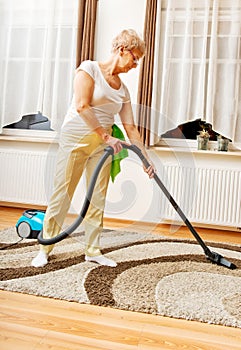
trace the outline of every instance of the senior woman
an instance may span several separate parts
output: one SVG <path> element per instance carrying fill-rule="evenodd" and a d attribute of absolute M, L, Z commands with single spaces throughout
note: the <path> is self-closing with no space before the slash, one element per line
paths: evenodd
<path fill-rule="evenodd" d="M 104 62 L 84 60 L 76 70 L 74 81 L 74 95 L 61 129 L 58 156 L 54 181 L 54 189 L 45 216 L 43 227 L 43 238 L 50 238 L 59 234 L 62 225 L 69 209 L 74 192 L 84 170 L 86 171 L 86 184 L 88 188 L 91 175 L 103 153 L 103 149 L 108 145 L 114 149 L 114 155 L 122 150 L 122 141 L 111 135 L 115 115 L 118 113 L 128 138 L 132 144 L 136 144 L 148 159 L 146 152 L 135 124 L 128 89 L 119 77 L 119 73 L 126 73 L 130 70 L 137 67 L 138 62 L 144 54 L 145 48 L 145 43 L 134 30 L 124 30 L 112 41 L 112 51 L 109 59 Z M 103 265 L 115 267 L 116 262 L 102 255 L 99 240 L 103 225 L 103 215 L 107 188 L 110 175 L 110 161 L 101 170 L 85 220 L 85 260 L 95 262 Z M 32 261 L 32 266 L 39 267 L 47 265 L 49 255 L 54 245 L 48 246 L 40 245 L 40 249 L 37 255 Z M 151 178 L 155 170 L 152 165 L 145 170 Z"/>

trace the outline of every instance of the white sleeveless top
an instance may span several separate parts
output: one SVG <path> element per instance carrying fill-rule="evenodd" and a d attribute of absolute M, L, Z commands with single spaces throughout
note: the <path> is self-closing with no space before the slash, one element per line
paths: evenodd
<path fill-rule="evenodd" d="M 89 74 L 93 79 L 95 83 L 93 95 L 92 99 L 90 104 L 100 124 L 105 128 L 110 128 L 114 123 L 114 116 L 121 110 L 123 103 L 130 101 L 129 91 L 122 81 L 120 88 L 117 90 L 113 88 L 108 84 L 103 75 L 97 61 L 92 61 L 88 60 L 82 62 L 75 72 L 82 70 Z M 68 110 L 61 129 L 64 133 L 66 132 L 75 135 L 84 135 L 92 131 L 84 121 L 81 117 L 76 110 L 75 100 L 75 96 L 73 96 L 71 104 Z"/>

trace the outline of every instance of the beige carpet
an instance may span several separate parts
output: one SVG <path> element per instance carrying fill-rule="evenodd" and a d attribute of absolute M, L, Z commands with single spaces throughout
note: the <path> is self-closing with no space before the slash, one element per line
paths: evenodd
<path fill-rule="evenodd" d="M 241 328 L 241 248 L 235 245 L 208 243 L 210 249 L 222 255 L 237 265 L 238 269 L 232 270 L 211 263 L 206 259 L 200 246 L 194 241 L 171 239 L 155 235 L 105 230 L 102 235 L 102 241 L 103 253 L 118 262 L 117 268 L 102 267 L 94 263 L 84 261 L 83 248 L 83 233 L 77 233 L 56 245 L 47 266 L 37 269 L 30 266 L 31 260 L 39 249 L 35 240 L 25 240 L 14 246 L 5 247 L 11 243 L 17 241 L 18 237 L 13 227 L 0 233 L 0 246 L 7 249 L 0 250 L 0 289 L 44 296 L 78 302 L 161 315 Z"/>

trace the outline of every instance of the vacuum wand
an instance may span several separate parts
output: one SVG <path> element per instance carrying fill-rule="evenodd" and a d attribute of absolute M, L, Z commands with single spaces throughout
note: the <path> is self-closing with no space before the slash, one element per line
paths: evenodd
<path fill-rule="evenodd" d="M 203 249 L 206 256 L 210 261 L 217 264 L 217 265 L 221 265 L 230 269 L 235 269 L 236 265 L 232 263 L 227 260 L 222 256 L 216 252 L 212 252 L 206 245 L 192 225 L 183 212 L 177 203 L 171 195 L 160 179 L 156 173 L 154 175 L 154 179 L 165 195 L 173 207 L 179 215 L 185 224 L 189 229 L 199 244 Z M 136 153 L 141 160 L 144 166 L 147 168 L 151 165 L 149 163 L 138 147 L 134 145 L 129 146 L 125 144 L 123 144 L 123 148 L 126 148 L 131 150 Z"/>

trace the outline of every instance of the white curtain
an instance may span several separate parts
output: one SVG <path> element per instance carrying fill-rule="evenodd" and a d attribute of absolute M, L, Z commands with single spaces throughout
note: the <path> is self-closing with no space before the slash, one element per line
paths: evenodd
<path fill-rule="evenodd" d="M 241 145 L 241 0 L 170 0 L 166 1 L 162 0 L 158 4 L 156 45 L 152 103 L 153 117 L 152 124 L 153 134 L 160 135 L 171 129 L 175 128 L 180 124 L 200 118 L 212 124 L 214 130 Z M 153 137 L 152 144 L 158 140 Z"/>
<path fill-rule="evenodd" d="M 76 51 L 76 41 L 78 6 L 78 0 L 0 0 L 0 98 L 0 133 L 3 127 L 17 121 L 24 115 L 37 113 L 39 111 L 50 119 L 52 128 L 58 130 L 61 124 L 71 98 L 73 72 L 75 67 Z"/>

